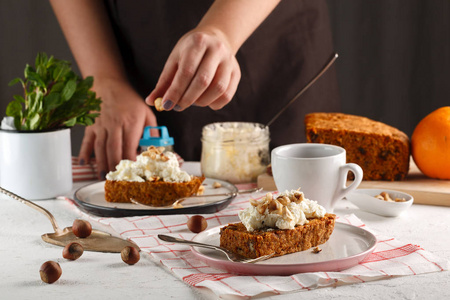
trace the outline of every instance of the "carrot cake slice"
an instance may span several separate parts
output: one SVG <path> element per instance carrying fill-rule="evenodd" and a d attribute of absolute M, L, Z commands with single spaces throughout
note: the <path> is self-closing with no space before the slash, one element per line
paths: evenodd
<path fill-rule="evenodd" d="M 315 201 L 304 198 L 303 193 L 297 190 L 283 192 L 276 198 L 270 193 L 258 200 L 250 199 L 251 207 L 239 212 L 240 223 L 230 224 L 220 229 L 220 246 L 240 255 L 250 258 L 256 258 L 265 255 L 275 253 L 275 256 L 306 250 L 324 243 L 328 240 L 334 229 L 335 215 L 327 213 L 324 208 Z"/>
<path fill-rule="evenodd" d="M 132 199 L 140 203 L 155 206 L 163 206 L 172 205 L 177 199 L 190 196 L 197 193 L 205 177 L 192 176 L 180 169 L 179 163 L 174 153 L 169 151 L 164 151 L 164 147 L 156 148 L 152 145 L 148 150 L 137 156 L 136 161 L 127 160 L 123 160 L 116 166 L 116 170 L 108 173 L 106 177 L 105 188 L 105 199 L 109 202 L 114 202 L 129 203 Z"/>

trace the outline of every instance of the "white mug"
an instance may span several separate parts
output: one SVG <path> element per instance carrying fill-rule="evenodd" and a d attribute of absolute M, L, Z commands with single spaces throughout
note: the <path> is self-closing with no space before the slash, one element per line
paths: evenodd
<path fill-rule="evenodd" d="M 24 198 L 34 200 L 52 198 L 63 195 L 72 189 L 72 173 L 71 150 L 70 129 L 61 129 L 47 132 L 20 132 L 9 130 L 0 130 L 0 186 Z"/>
<path fill-rule="evenodd" d="M 353 163 L 346 163 L 346 152 L 344 148 L 326 144 L 302 143 L 298 144 L 291 144 L 278 147 L 272 150 L 271 157 L 272 170 L 276 186 L 279 191 L 292 190 L 300 189 L 308 199 L 317 201 L 321 205 L 329 212 L 333 212 L 335 204 L 348 193 L 356 189 L 362 181 L 363 173 L 361 167 Z M 349 186 L 346 186 L 347 177 L 349 171 L 353 172 L 355 179 Z"/>

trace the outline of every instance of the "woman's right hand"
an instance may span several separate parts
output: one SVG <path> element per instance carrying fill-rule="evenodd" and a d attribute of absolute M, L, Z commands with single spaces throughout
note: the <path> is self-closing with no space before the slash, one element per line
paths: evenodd
<path fill-rule="evenodd" d="M 96 78 L 94 89 L 102 101 L 100 115 L 93 125 L 86 127 L 79 155 L 79 163 L 83 164 L 89 161 L 93 151 L 95 154 L 99 179 L 104 179 L 106 175 L 109 171 L 114 170 L 116 165 L 123 159 L 135 160 L 139 143 L 141 137 L 145 126 L 157 126 L 157 121 L 155 116 L 151 109 L 146 105 L 144 101 L 128 83 L 120 80 Z"/>

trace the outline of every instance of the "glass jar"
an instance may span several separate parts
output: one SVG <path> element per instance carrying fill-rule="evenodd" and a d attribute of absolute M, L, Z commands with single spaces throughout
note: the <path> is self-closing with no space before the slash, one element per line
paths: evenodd
<path fill-rule="evenodd" d="M 243 183 L 256 182 L 258 175 L 265 172 L 270 159 L 269 152 L 269 128 L 263 124 L 244 122 L 225 122 L 223 123 L 214 123 L 204 126 L 202 130 L 202 143 L 201 166 L 202 173 L 207 177 L 221 179 L 233 183 Z"/>

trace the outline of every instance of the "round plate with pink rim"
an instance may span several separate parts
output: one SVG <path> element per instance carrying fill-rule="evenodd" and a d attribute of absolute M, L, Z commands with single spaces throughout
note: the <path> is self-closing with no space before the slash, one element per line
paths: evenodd
<path fill-rule="evenodd" d="M 220 269 L 232 273 L 244 275 L 290 275 L 299 273 L 314 272 L 324 272 L 339 271 L 347 269 L 356 265 L 368 255 L 372 253 L 375 248 L 377 241 L 375 236 L 367 230 L 354 226 L 337 222 L 330 238 L 327 242 L 318 247 L 323 250 L 318 253 L 314 253 L 312 249 L 276 257 L 260 262 L 254 264 L 233 262 L 229 261 L 224 255 L 217 251 L 195 247 L 191 247 L 194 255 L 205 262 L 212 267 Z M 194 241 L 204 243 L 215 245 L 220 245 L 219 234 L 221 225 L 202 232 L 195 236 Z"/>

